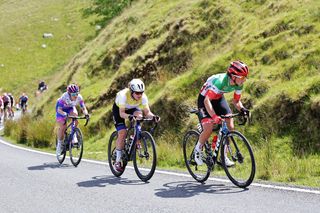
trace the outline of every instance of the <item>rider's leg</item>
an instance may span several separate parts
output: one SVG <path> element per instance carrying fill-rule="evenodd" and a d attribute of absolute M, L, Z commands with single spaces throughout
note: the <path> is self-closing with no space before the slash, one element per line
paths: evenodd
<path fill-rule="evenodd" d="M 118 136 L 116 142 L 116 152 L 117 156 L 116 158 L 116 162 L 120 162 L 121 160 L 122 155 L 122 151 L 124 148 L 124 143 L 127 132 L 126 128 L 119 130 L 118 131 Z"/>
<path fill-rule="evenodd" d="M 133 115 L 139 118 L 140 117 L 144 116 L 143 115 L 142 111 L 138 110 L 134 112 Z M 139 146 L 141 145 L 140 139 L 138 139 L 136 143 L 140 145 Z M 142 124 L 141 122 L 140 125 L 140 129 L 142 125 Z"/>

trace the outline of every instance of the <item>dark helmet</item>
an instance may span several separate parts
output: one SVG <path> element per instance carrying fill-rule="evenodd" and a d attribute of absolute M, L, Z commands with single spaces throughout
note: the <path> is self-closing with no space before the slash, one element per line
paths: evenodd
<path fill-rule="evenodd" d="M 232 61 L 228 69 L 228 74 L 240 76 L 244 76 L 247 77 L 249 73 L 249 71 L 248 66 L 244 63 L 240 61 Z"/>
<path fill-rule="evenodd" d="M 67 92 L 70 93 L 79 93 L 79 87 L 75 84 L 70 84 L 67 88 Z"/>

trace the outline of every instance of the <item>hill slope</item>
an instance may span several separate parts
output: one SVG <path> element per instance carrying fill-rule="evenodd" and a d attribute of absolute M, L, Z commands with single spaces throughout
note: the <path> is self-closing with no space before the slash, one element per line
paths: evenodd
<path fill-rule="evenodd" d="M 1 75 L 0 82 L 0 90 L 20 92 L 22 90 L 29 92 L 34 91 L 37 87 L 38 81 L 43 78 L 46 79 L 50 77 L 60 69 L 77 52 L 83 47 L 85 40 L 95 35 L 95 28 L 88 23 L 94 19 L 85 20 L 81 18 L 81 9 L 88 7 L 89 2 L 83 1 L 60 0 L 54 1 L 29 0 L 11 1 L 1 0 L 0 3 L 0 55 L 0 71 Z M 53 38 L 43 38 L 43 33 L 53 33 Z M 46 48 L 42 47 L 46 44 Z"/>

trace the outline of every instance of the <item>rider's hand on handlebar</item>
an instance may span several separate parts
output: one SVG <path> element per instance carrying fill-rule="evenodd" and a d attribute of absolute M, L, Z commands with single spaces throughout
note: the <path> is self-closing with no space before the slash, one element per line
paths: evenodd
<path fill-rule="evenodd" d="M 222 120 L 223 119 L 219 116 L 215 114 L 215 115 L 212 116 L 213 122 L 216 124 L 220 124 Z"/>
<path fill-rule="evenodd" d="M 243 115 L 248 116 L 249 116 L 250 111 L 244 107 L 243 106 L 240 110 Z"/>
<path fill-rule="evenodd" d="M 88 121 L 90 119 L 90 115 L 88 114 L 86 114 L 85 117 Z"/>
<path fill-rule="evenodd" d="M 153 119 L 157 124 L 161 119 L 159 116 L 155 115 L 154 114 Z"/>
<path fill-rule="evenodd" d="M 131 115 L 129 115 L 128 118 L 131 123 L 133 120 L 135 120 L 135 116 Z"/>

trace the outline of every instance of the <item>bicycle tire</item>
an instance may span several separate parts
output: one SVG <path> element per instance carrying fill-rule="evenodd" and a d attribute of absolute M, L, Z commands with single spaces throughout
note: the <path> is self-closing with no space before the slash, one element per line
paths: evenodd
<path fill-rule="evenodd" d="M 153 137 L 150 133 L 146 131 L 142 131 L 141 134 L 140 144 L 140 148 L 136 148 L 138 147 L 137 142 L 136 143 L 133 148 L 134 148 L 133 153 L 133 163 L 135 171 L 137 175 L 142 181 L 146 182 L 151 179 L 154 174 L 156 168 L 157 160 L 156 147 L 155 142 Z M 151 161 L 150 158 L 150 151 L 152 151 L 153 155 Z M 149 164 L 150 162 L 152 166 L 146 166 L 147 160 Z M 139 168 L 140 163 L 141 163 L 145 164 L 140 168 Z M 143 149 L 143 155 L 141 152 Z M 146 161 L 143 160 L 146 159 Z"/>
<path fill-rule="evenodd" d="M 194 158 L 194 148 L 197 142 L 200 135 L 201 134 L 197 131 L 193 130 L 189 130 L 185 135 L 183 141 L 183 152 L 185 164 L 190 175 L 197 181 L 202 183 L 206 181 L 210 175 L 211 171 L 211 170 L 204 159 L 204 163 L 202 166 L 198 166 L 195 161 Z M 199 175 L 195 172 L 199 171 Z M 199 167 L 201 171 L 200 172 L 198 168 Z M 193 168 L 194 166 L 194 170 L 193 172 Z"/>
<path fill-rule="evenodd" d="M 66 152 L 64 144 L 63 146 L 63 150 L 61 154 L 60 155 L 56 155 L 56 157 L 59 163 L 62 164 L 64 161 L 66 156 Z M 56 137 L 56 148 L 57 146 L 57 142 L 58 142 Z M 67 137 L 66 134 L 65 137 Z"/>
<path fill-rule="evenodd" d="M 123 161 L 123 171 L 119 172 L 115 170 L 113 166 L 115 162 L 116 158 L 116 140 L 118 135 L 117 131 L 114 131 L 111 135 L 109 140 L 108 149 L 108 161 L 110 169 L 114 176 L 119 177 L 122 175 L 125 170 L 127 163 L 127 162 L 124 158 Z"/>
<path fill-rule="evenodd" d="M 237 186 L 241 188 L 245 188 L 249 186 L 253 182 L 256 168 L 254 156 L 252 149 L 247 139 L 240 132 L 236 131 L 230 131 L 227 136 L 222 139 L 221 158 L 221 162 L 226 174 L 232 183 Z M 225 161 L 225 148 L 229 149 L 227 155 L 231 153 L 231 157 L 235 164 L 236 165 L 227 168 Z M 250 171 L 246 173 L 246 167 Z"/>
<path fill-rule="evenodd" d="M 70 160 L 72 164 L 76 167 L 78 166 L 81 161 L 83 153 L 83 138 L 81 130 L 79 128 L 75 128 L 74 131 L 74 133 L 75 135 L 76 133 L 78 142 L 75 145 L 71 140 L 69 143 L 69 150 Z M 76 152 L 74 151 L 78 151 L 77 158 L 75 155 Z"/>

